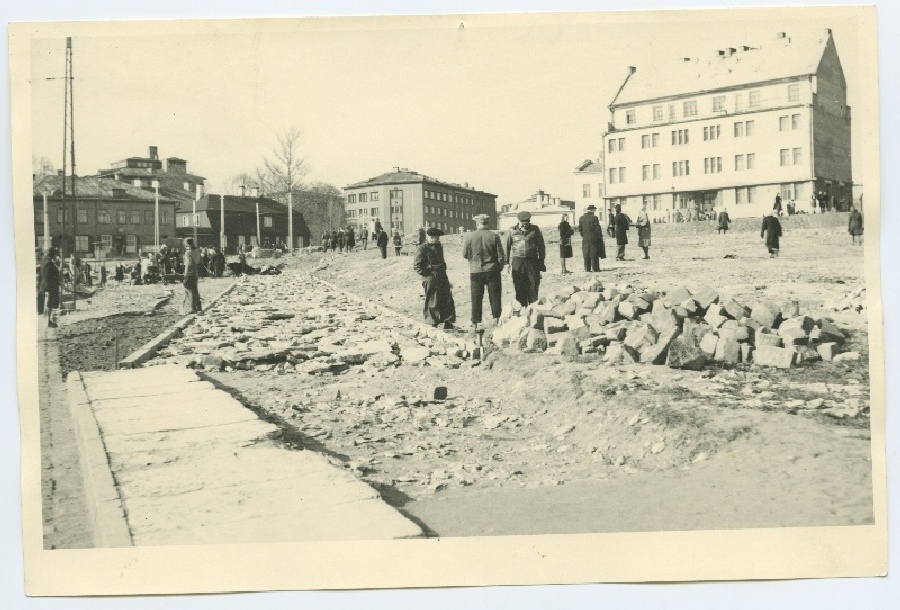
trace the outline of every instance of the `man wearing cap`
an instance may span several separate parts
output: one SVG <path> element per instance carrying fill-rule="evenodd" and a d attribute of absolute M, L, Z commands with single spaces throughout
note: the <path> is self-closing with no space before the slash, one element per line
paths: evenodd
<path fill-rule="evenodd" d="M 625 261 L 625 247 L 628 243 L 628 239 L 627 232 L 630 227 L 630 220 L 628 216 L 621 211 L 621 205 L 616 203 L 615 210 L 615 218 L 614 222 L 615 228 L 615 234 L 617 246 L 617 252 L 616 261 Z"/>
<path fill-rule="evenodd" d="M 490 217 L 486 214 L 475 215 L 476 230 L 466 235 L 463 247 L 463 257 L 469 261 L 470 271 L 470 283 L 472 299 L 471 306 L 471 321 L 476 328 L 482 321 L 482 307 L 485 287 L 487 287 L 492 317 L 496 325 L 501 313 L 501 297 L 502 291 L 501 274 L 505 261 L 503 246 L 500 237 L 486 227 Z"/>
<path fill-rule="evenodd" d="M 585 272 L 599 272 L 599 259 L 606 257 L 605 249 L 602 234 L 602 230 L 598 218 L 593 214 L 597 207 L 590 204 L 578 222 L 579 232 L 582 237 L 582 249 L 584 268 Z"/>
<path fill-rule="evenodd" d="M 443 325 L 444 328 L 452 328 L 456 318 L 455 305 L 452 295 L 450 283 L 446 271 L 446 265 L 439 237 L 445 233 L 439 229 L 430 227 L 427 231 L 427 241 L 417 247 L 414 263 L 414 269 L 423 279 L 423 287 L 425 291 L 425 297 L 423 311 L 425 322 L 433 326 Z"/>
<path fill-rule="evenodd" d="M 539 228 L 530 223 L 530 213 L 526 211 L 520 211 L 517 216 L 519 224 L 511 230 L 506 242 L 507 257 L 510 262 L 510 267 L 517 301 L 524 307 L 537 300 L 541 276 L 541 272 L 546 270 L 545 263 L 545 246 L 542 234 Z"/>

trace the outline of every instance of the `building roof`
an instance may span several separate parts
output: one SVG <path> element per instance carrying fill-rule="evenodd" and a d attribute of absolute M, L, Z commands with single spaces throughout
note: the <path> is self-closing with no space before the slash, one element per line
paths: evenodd
<path fill-rule="evenodd" d="M 584 160 L 586 161 L 576 167 L 576 171 L 580 172 L 599 173 L 604 173 L 603 164 L 600 162 L 596 162 L 588 160 Z"/>
<path fill-rule="evenodd" d="M 344 190 L 369 187 L 370 186 L 395 184 L 426 183 L 453 189 L 455 190 L 486 195 L 492 197 L 497 197 L 494 194 L 472 188 L 467 185 L 463 185 L 441 181 L 420 173 L 403 168 L 398 170 L 379 175 L 367 180 L 347 185 L 343 188 Z"/>
<path fill-rule="evenodd" d="M 650 66 L 638 66 L 628 77 L 611 104 L 610 108 L 636 103 L 752 84 L 806 76 L 815 74 L 828 44 L 834 45 L 830 29 L 821 33 L 795 39 L 782 32 L 762 44 L 744 45 L 718 50 L 713 50 L 705 57 L 697 58 L 670 57 Z"/>
<path fill-rule="evenodd" d="M 76 180 L 76 199 L 126 199 L 155 202 L 155 192 L 142 189 L 125 182 L 117 181 L 113 179 L 94 176 L 78 176 Z M 42 196 L 44 192 L 48 192 L 53 199 L 60 198 L 62 194 L 62 176 L 47 176 L 33 184 L 33 193 L 35 197 Z M 160 202 L 173 203 L 175 199 L 160 192 Z M 123 191 L 123 196 L 119 197 L 114 196 L 114 189 Z M 71 178 L 66 176 L 66 187 L 68 192 Z"/>
<path fill-rule="evenodd" d="M 242 197 L 238 195 L 224 195 L 224 207 L 226 212 L 251 212 L 255 214 L 256 208 L 256 202 L 259 201 L 259 210 L 261 214 L 278 214 L 287 215 L 287 205 L 265 197 L 253 198 L 248 196 Z M 221 202 L 219 194 L 208 194 L 196 201 L 196 210 L 199 212 L 209 209 L 216 212 L 220 210 Z"/>

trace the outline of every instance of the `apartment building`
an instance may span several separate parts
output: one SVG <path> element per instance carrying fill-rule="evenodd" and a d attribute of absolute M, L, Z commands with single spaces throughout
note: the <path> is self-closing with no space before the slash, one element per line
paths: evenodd
<path fill-rule="evenodd" d="M 480 214 L 490 215 L 489 228 L 497 228 L 496 195 L 469 187 L 468 183 L 460 184 L 445 182 L 405 168 L 395 167 L 393 171 L 343 187 L 346 203 L 347 222 L 358 228 L 365 226 L 370 228 L 376 219 L 380 221 L 384 229 L 389 232 L 396 228 L 401 234 L 408 234 L 423 226 L 440 228 L 446 233 L 457 233 L 475 228 L 473 217 Z"/>
<path fill-rule="evenodd" d="M 761 45 L 719 49 L 704 58 L 675 58 L 644 69 L 632 67 L 610 106 L 609 130 L 603 135 L 605 190 L 604 201 L 606 210 L 618 203 L 633 216 L 645 202 L 653 220 L 670 221 L 706 213 L 713 214 L 726 206 L 732 218 L 759 216 L 771 208 L 777 193 L 785 204 L 794 200 L 798 211 L 812 212 L 815 196 L 824 196 L 835 208 L 852 201 L 851 142 L 851 112 L 846 103 L 846 81 L 831 31 L 795 40 L 783 31 Z"/>

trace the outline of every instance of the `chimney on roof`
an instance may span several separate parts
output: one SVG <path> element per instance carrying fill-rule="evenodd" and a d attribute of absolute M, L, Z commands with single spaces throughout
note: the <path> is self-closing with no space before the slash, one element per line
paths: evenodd
<path fill-rule="evenodd" d="M 688 57 L 684 57 L 683 56 L 682 61 L 686 63 L 692 61 L 692 58 Z"/>
<path fill-rule="evenodd" d="M 628 70 L 630 75 L 632 75 L 636 72 L 637 68 L 634 66 L 628 66 Z"/>
<path fill-rule="evenodd" d="M 259 188 L 258 186 L 255 186 L 251 187 L 251 197 L 254 198 L 258 198 L 259 196 Z"/>
<path fill-rule="evenodd" d="M 732 47 L 729 47 L 727 50 L 727 55 L 729 56 L 734 55 L 737 51 L 737 49 Z"/>
<path fill-rule="evenodd" d="M 241 198 L 245 197 L 246 189 L 245 185 L 241 184 L 239 187 L 240 195 Z"/>
<path fill-rule="evenodd" d="M 401 167 L 400 172 L 404 172 L 404 173 L 409 171 L 408 168 L 402 168 Z"/>
<path fill-rule="evenodd" d="M 151 159 L 156 160 L 158 157 L 158 152 L 157 146 L 149 146 L 148 157 Z"/>
<path fill-rule="evenodd" d="M 392 169 L 394 169 L 394 173 L 399 173 L 400 171 L 400 167 L 398 166 L 396 166 Z"/>

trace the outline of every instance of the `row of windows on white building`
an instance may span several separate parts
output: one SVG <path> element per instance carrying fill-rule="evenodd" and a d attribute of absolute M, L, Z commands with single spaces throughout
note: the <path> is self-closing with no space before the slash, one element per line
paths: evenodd
<path fill-rule="evenodd" d="M 791 148 L 779 149 L 779 166 L 800 165 L 803 161 L 802 148 Z M 756 166 L 756 153 L 734 154 L 733 161 L 734 171 L 754 170 Z M 647 164 L 641 166 L 641 177 L 643 181 L 656 180 L 662 179 L 661 164 Z M 705 175 L 723 172 L 723 156 L 703 158 Z M 679 177 L 691 175 L 690 160 L 672 161 L 670 177 Z M 608 184 L 624 183 L 627 181 L 626 167 L 608 168 Z M 584 197 L 589 197 L 590 185 L 583 185 Z"/>
<path fill-rule="evenodd" d="M 150 210 L 115 210 L 116 224 L 141 224 L 154 225 L 154 211 Z M 112 213 L 108 210 L 100 210 L 96 211 L 97 221 L 98 224 L 112 224 Z M 68 209 L 57 208 L 57 223 L 71 222 L 71 215 Z M 89 210 L 83 209 L 77 209 L 76 214 L 77 224 L 89 224 Z M 169 211 L 161 210 L 159 222 L 164 225 L 169 223 L 170 216 Z"/>
<path fill-rule="evenodd" d="M 792 114 L 779 116 L 778 121 L 779 132 L 790 131 L 800 129 L 801 114 Z M 755 135 L 755 120 L 733 122 L 733 137 L 746 137 Z M 688 145 L 690 141 L 690 129 L 685 129 L 671 130 L 671 146 L 678 146 Z M 660 146 L 660 132 L 641 135 L 641 149 L 655 148 Z M 703 127 L 703 141 L 713 141 L 721 138 L 721 124 Z M 607 147 L 609 153 L 624 152 L 626 148 L 626 137 L 609 138 Z"/>
<path fill-rule="evenodd" d="M 741 111 L 745 109 L 760 109 L 762 105 L 761 91 L 757 89 L 744 92 L 734 92 L 732 100 L 734 111 Z M 727 94 L 712 96 L 710 110 L 714 113 L 725 112 L 728 104 Z M 686 100 L 681 103 L 681 117 L 694 117 L 698 115 L 698 100 Z M 787 84 L 787 102 L 797 102 L 800 98 L 799 83 Z M 653 122 L 660 122 L 664 120 L 664 105 L 660 104 L 651 106 L 652 118 Z M 678 105 L 670 102 L 667 106 L 668 121 L 678 120 Z M 626 124 L 637 124 L 638 118 L 637 109 L 626 110 Z"/>

